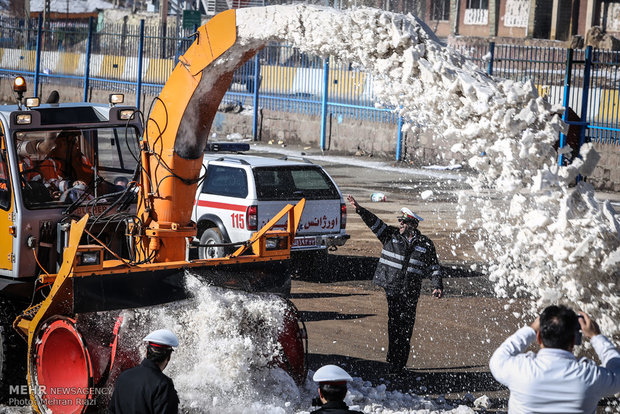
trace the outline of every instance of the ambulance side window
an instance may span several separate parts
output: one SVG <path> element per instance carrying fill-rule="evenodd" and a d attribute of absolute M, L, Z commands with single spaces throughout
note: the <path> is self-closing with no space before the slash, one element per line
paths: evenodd
<path fill-rule="evenodd" d="M 10 181 L 8 175 L 9 171 L 6 159 L 6 152 L 3 148 L 0 152 L 0 208 L 4 210 L 8 210 L 10 206 L 11 199 L 10 194 Z"/>
<path fill-rule="evenodd" d="M 239 198 L 246 198 L 248 194 L 247 176 L 244 169 L 217 165 L 209 165 L 207 171 L 207 175 L 202 188 L 202 193 L 223 196 Z"/>

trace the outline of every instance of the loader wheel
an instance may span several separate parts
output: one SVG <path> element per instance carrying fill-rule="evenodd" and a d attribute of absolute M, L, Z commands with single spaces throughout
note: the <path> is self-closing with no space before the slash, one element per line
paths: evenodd
<path fill-rule="evenodd" d="M 282 348 L 282 352 L 276 363 L 292 377 L 296 384 L 301 385 L 305 383 L 308 372 L 308 338 L 305 324 L 301 318 L 298 310 L 292 302 L 287 300 L 288 309 L 286 310 L 283 328 L 279 335 L 278 340 Z"/>
<path fill-rule="evenodd" d="M 200 239 L 200 245 L 216 244 L 220 244 L 224 243 L 223 238 L 220 232 L 217 228 L 210 228 L 204 231 Z M 200 247 L 198 250 L 200 260 L 201 259 L 207 259 L 225 257 L 225 247 Z"/>
<path fill-rule="evenodd" d="M 26 355 L 27 351 L 26 342 L 12 329 L 12 320 L 16 317 L 12 313 L 6 312 L 7 308 L 12 309 L 12 306 L 2 301 L 0 304 L 2 306 L 0 318 L 0 403 L 5 403 L 18 401 L 20 405 L 29 401 L 26 378 Z"/>

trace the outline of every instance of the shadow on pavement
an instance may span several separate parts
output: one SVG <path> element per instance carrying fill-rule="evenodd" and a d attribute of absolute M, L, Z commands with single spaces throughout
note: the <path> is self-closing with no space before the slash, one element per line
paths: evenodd
<path fill-rule="evenodd" d="M 315 311 L 299 311 L 301 318 L 304 322 L 312 322 L 326 320 L 348 320 L 359 319 L 373 316 L 377 316 L 374 314 L 344 314 L 337 312 Z"/>
<path fill-rule="evenodd" d="M 295 293 L 291 294 L 291 299 L 309 299 L 332 298 L 343 297 L 360 296 L 366 296 L 369 294 L 362 293 L 350 294 L 332 293 L 322 292 L 317 293 Z"/>
<path fill-rule="evenodd" d="M 337 282 L 359 280 L 372 280 L 378 261 L 377 257 L 328 254 L 326 257 L 327 262 L 326 264 L 327 272 L 307 272 L 310 273 L 298 278 L 302 280 L 325 282 Z M 445 278 L 461 278 L 482 277 L 482 273 L 473 271 L 465 266 L 453 265 L 443 265 L 442 270 Z"/>

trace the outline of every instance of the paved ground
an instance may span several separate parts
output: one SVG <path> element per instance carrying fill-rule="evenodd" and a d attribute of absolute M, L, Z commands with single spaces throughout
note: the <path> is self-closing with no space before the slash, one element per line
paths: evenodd
<path fill-rule="evenodd" d="M 469 392 L 475 397 L 487 395 L 501 411 L 509 394 L 489 373 L 488 362 L 493 351 L 507 336 L 525 323 L 518 318 L 523 304 L 518 302 L 509 305 L 508 300 L 495 298 L 491 284 L 484 275 L 470 271 L 470 265 L 477 262 L 471 240 L 456 237 L 456 203 L 459 192 L 472 192 L 461 180 L 415 175 L 396 170 L 388 171 L 363 165 L 357 166 L 312 159 L 324 166 L 336 181 L 344 194 L 352 194 L 362 204 L 390 223 L 395 223 L 394 214 L 403 206 L 408 206 L 426 218 L 419 228 L 435 242 L 440 261 L 444 266 L 448 277 L 444 280 L 446 296 L 439 300 L 430 296 L 430 289 L 425 289 L 418 305 L 418 314 L 412 337 L 412 350 L 406 375 L 401 378 L 389 378 L 384 360 L 387 347 L 387 306 L 383 292 L 370 282 L 382 246 L 356 214 L 349 209 L 347 231 L 352 237 L 347 244 L 329 255 L 327 271 L 319 282 L 305 278 L 293 280 L 292 298 L 306 322 L 309 336 L 310 368 L 314 370 L 326 363 L 340 364 L 356 376 L 360 376 L 376 385 L 385 383 L 389 388 L 436 396 L 443 394 L 447 399 L 462 400 Z M 385 193 L 388 201 L 377 203 L 370 202 L 370 194 L 378 191 Z M 426 190 L 433 190 L 433 196 L 424 201 L 419 194 Z M 443 174 L 453 178 L 466 173 L 457 171 Z M 602 197 L 620 201 L 618 194 L 602 195 Z M 309 156 L 318 151 L 294 149 Z"/>

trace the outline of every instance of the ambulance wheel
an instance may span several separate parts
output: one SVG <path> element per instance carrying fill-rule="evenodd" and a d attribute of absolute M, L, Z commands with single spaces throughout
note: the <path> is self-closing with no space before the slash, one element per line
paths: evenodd
<path fill-rule="evenodd" d="M 200 245 L 219 244 L 224 243 L 223 238 L 220 232 L 217 228 L 210 228 L 205 230 L 201 236 L 200 241 Z M 207 259 L 225 257 L 225 247 L 199 247 L 198 252 L 200 259 Z"/>

